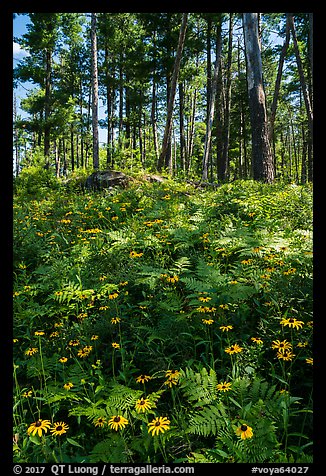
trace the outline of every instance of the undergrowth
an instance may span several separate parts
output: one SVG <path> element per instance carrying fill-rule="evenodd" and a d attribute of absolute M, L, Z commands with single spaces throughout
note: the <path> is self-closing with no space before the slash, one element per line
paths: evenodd
<path fill-rule="evenodd" d="M 14 459 L 18 462 L 182 462 L 312 462 L 312 187 L 280 184 L 266 185 L 250 181 L 237 181 L 212 190 L 199 191 L 189 184 L 171 180 L 153 184 L 135 179 L 128 189 L 88 193 L 49 182 L 33 197 L 30 179 L 27 190 L 21 184 L 14 196 Z"/>

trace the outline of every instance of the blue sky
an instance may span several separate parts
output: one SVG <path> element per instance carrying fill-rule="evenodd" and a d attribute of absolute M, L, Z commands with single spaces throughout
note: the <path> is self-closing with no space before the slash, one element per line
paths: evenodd
<path fill-rule="evenodd" d="M 28 93 L 30 91 L 37 87 L 34 83 L 30 82 L 25 82 L 23 83 L 19 83 L 18 87 L 15 90 L 17 101 L 17 113 L 24 117 L 28 117 L 28 114 L 20 109 L 20 100 L 24 98 Z M 30 21 L 28 15 L 18 15 L 13 21 L 13 37 L 20 37 L 28 32 L 26 26 Z M 28 55 L 28 52 L 20 48 L 18 44 L 13 41 L 13 65 L 16 66 L 18 62 Z M 99 141 L 103 143 L 107 143 L 107 133 L 105 129 L 99 128 Z M 105 112 L 105 108 L 100 102 L 99 107 L 99 119 L 103 119 L 106 117 Z"/>

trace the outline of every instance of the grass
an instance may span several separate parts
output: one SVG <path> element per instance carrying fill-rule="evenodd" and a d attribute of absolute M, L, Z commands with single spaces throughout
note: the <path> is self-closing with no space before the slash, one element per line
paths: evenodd
<path fill-rule="evenodd" d="M 77 189 L 64 190 L 57 184 L 43 187 L 37 199 L 27 193 L 23 185 L 16 192 L 14 202 L 14 407 L 14 462 L 112 462 L 310 462 L 312 456 L 312 187 L 280 184 L 266 185 L 250 181 L 239 181 L 211 190 L 199 191 L 182 182 L 168 180 L 162 184 L 135 181 L 128 189 L 81 194 Z"/>

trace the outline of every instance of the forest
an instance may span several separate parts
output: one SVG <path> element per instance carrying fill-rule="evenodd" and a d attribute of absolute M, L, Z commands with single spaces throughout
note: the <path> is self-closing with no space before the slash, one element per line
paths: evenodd
<path fill-rule="evenodd" d="M 27 13 L 26 32 L 13 37 L 14 42 L 25 54 L 13 63 L 13 457 L 15 463 L 177 463 L 285 463 L 307 465 L 313 462 L 313 13 L 129 13 Z M 23 14 L 15 13 L 14 22 Z"/>

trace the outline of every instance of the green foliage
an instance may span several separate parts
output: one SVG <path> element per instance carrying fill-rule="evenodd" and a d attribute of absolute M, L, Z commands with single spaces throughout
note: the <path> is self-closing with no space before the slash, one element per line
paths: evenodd
<path fill-rule="evenodd" d="M 22 182 L 14 200 L 14 433 L 19 435 L 14 461 L 142 462 L 291 462 L 308 461 L 312 456 L 312 289 L 311 190 L 309 186 L 267 185 L 241 181 L 223 185 L 216 190 L 197 191 L 187 184 L 169 180 L 160 184 L 136 182 L 125 190 L 81 194 L 72 187 L 64 193 L 58 188 L 39 188 L 40 198 L 23 200 L 29 195 L 28 181 Z M 59 436 L 43 432 L 42 436 L 26 434 L 28 427 L 39 419 L 68 423 L 67 432 Z M 157 417 L 167 418 L 170 423 L 159 435 L 151 435 L 148 425 Z M 107 422 L 119 414 L 128 421 L 125 427 L 111 428 Z M 252 428 L 252 434 L 243 439 L 239 435 L 239 426 Z M 278 344 L 285 340 L 291 353 L 279 351 Z M 146 407 L 141 412 L 140 400 L 145 398 Z M 230 387 L 220 390 L 225 382 Z"/>

